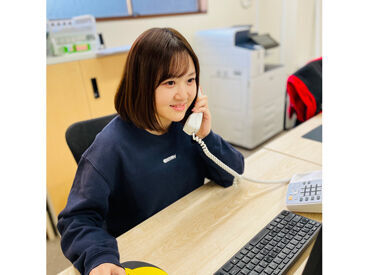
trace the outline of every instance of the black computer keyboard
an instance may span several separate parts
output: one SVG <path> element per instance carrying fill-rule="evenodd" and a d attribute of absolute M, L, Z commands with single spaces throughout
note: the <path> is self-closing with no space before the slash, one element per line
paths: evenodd
<path fill-rule="evenodd" d="M 266 226 L 251 240 L 242 248 L 214 274 L 217 275 L 255 275 L 259 274 L 268 275 L 284 274 L 295 261 L 301 253 L 310 243 L 318 233 L 321 227 L 321 223 L 293 213 L 289 211 L 284 210 Z"/>

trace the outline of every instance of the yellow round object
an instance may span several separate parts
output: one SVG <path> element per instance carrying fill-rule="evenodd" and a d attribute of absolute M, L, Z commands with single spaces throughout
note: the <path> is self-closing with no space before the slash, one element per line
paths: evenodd
<path fill-rule="evenodd" d="M 166 272 L 161 269 L 160 268 L 148 263 L 136 261 L 132 261 L 128 262 L 121 263 L 124 268 L 127 275 L 168 275 Z"/>

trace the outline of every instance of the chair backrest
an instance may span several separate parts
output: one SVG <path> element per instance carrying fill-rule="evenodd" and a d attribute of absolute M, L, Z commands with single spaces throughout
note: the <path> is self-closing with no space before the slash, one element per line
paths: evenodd
<path fill-rule="evenodd" d="M 98 118 L 77 122 L 73 124 L 67 129 L 66 134 L 66 140 L 76 162 L 78 163 L 82 155 L 86 150 L 93 142 L 97 134 L 118 114 L 110 115 Z"/>

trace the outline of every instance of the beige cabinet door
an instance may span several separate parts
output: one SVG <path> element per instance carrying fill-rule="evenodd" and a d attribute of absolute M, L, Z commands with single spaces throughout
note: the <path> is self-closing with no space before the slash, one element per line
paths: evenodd
<path fill-rule="evenodd" d="M 86 95 L 88 99 L 89 107 L 94 118 L 115 113 L 114 102 L 114 97 L 123 73 L 125 63 L 127 55 L 127 53 L 120 54 L 97 58 L 93 59 L 81 60 L 80 63 Z"/>
<path fill-rule="evenodd" d="M 75 174 L 77 165 L 67 145 L 65 137 L 65 133 L 68 127 L 76 121 L 85 120 L 91 118 L 91 114 L 83 83 L 79 62 L 73 62 L 51 65 L 47 66 L 47 136 L 47 189 L 50 206 L 53 210 L 55 217 L 65 207 Z"/>

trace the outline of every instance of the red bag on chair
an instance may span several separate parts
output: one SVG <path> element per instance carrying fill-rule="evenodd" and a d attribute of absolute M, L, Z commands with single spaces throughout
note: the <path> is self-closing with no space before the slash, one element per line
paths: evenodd
<path fill-rule="evenodd" d="M 287 83 L 287 92 L 289 97 L 290 103 L 288 112 L 290 118 L 295 111 L 297 116 L 297 120 L 301 122 L 305 121 L 319 113 L 322 112 L 322 57 L 321 57 L 308 63 L 288 78 Z"/>

